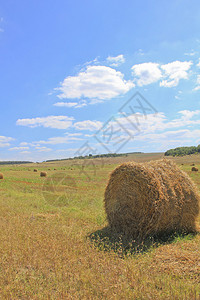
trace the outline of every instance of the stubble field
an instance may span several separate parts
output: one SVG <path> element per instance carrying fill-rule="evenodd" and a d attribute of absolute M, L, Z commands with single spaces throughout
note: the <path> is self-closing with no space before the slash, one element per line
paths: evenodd
<path fill-rule="evenodd" d="M 113 234 L 108 228 L 103 205 L 104 191 L 111 171 L 119 164 L 126 161 L 138 161 L 142 162 L 161 158 L 163 153 L 155 154 L 134 154 L 123 157 L 83 160 L 70 160 L 66 161 L 24 165 L 9 165 L 1 166 L 0 170 L 5 176 L 0 182 L 0 299 L 7 299 L 200 299 L 200 234 L 180 236 L 181 235 L 166 236 L 161 240 L 150 238 L 141 244 Z M 194 155 L 180 158 L 170 158 L 176 161 L 182 170 L 186 171 L 200 189 L 200 172 L 191 172 L 191 164 L 195 164 L 200 170 L 200 155 Z M 40 178 L 40 171 L 47 171 L 47 177 Z M 198 221 L 200 227 L 200 217 Z"/>

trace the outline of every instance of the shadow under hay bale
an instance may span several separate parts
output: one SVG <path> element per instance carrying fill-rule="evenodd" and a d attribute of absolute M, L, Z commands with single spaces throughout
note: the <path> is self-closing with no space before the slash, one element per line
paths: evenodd
<path fill-rule="evenodd" d="M 4 179 L 4 176 L 1 172 L 0 175 L 0 180 Z"/>
<path fill-rule="evenodd" d="M 163 233 L 158 235 L 146 237 L 144 240 L 140 240 L 134 239 L 130 236 L 125 235 L 119 233 L 115 231 L 110 227 L 105 227 L 102 229 L 96 231 L 92 233 L 87 237 L 94 246 L 98 249 L 106 252 L 113 251 L 119 255 L 122 259 L 128 255 L 132 255 L 143 254 L 162 245 L 170 244 L 180 239 L 185 239 L 190 240 L 195 237 L 197 233 L 189 233 L 191 234 L 177 232 Z"/>
<path fill-rule="evenodd" d="M 47 172 L 42 171 L 40 174 L 40 177 L 47 177 Z"/>
<path fill-rule="evenodd" d="M 138 240 L 143 240 L 148 236 L 153 236 L 167 234 L 173 232 L 183 232 L 185 233 L 196 232 L 196 219 L 199 213 L 199 209 L 200 197 L 197 191 L 196 187 L 187 174 L 182 171 L 170 160 L 163 159 L 158 161 L 152 161 L 144 164 L 138 163 L 125 163 L 115 169 L 112 173 L 105 191 L 105 196 L 104 203 L 108 221 L 111 228 L 115 231 Z"/>
<path fill-rule="evenodd" d="M 193 167 L 192 166 L 191 171 L 193 171 L 197 172 L 198 170 L 198 168 L 197 167 Z"/>

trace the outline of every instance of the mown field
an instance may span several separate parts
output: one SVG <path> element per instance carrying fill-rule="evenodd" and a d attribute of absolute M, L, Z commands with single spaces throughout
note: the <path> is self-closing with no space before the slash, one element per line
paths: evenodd
<path fill-rule="evenodd" d="M 160 158 L 164 155 L 160 153 L 156 154 L 135 154 L 124 157 L 109 158 L 83 161 L 67 161 L 15 166 L 11 165 L 0 166 L 0 170 L 5 176 L 0 182 L 0 299 L 200 299 L 200 235 L 189 235 L 183 236 L 177 235 L 165 237 L 161 240 L 150 238 L 141 244 L 113 234 L 108 228 L 103 205 L 104 192 L 110 173 L 116 166 L 125 161 L 147 161 Z M 177 162 L 181 169 L 187 172 L 200 189 L 200 172 L 191 172 L 191 163 L 200 168 L 200 155 L 194 155 L 180 158 L 170 158 Z M 46 179 L 40 177 L 40 171 L 46 171 L 48 175 Z M 32 172 L 36 168 L 39 172 Z"/>

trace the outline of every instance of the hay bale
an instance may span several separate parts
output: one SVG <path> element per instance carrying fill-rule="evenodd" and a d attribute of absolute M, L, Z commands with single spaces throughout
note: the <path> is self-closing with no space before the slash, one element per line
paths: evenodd
<path fill-rule="evenodd" d="M 191 166 L 195 166 L 195 163 L 192 163 Z"/>
<path fill-rule="evenodd" d="M 4 178 L 4 176 L 1 172 L 0 175 L 0 180 Z"/>
<path fill-rule="evenodd" d="M 32 170 L 35 172 L 38 172 L 38 170 L 36 169 Z"/>
<path fill-rule="evenodd" d="M 193 167 L 192 166 L 191 171 L 198 171 L 198 168 L 197 167 Z"/>
<path fill-rule="evenodd" d="M 108 221 L 110 226 L 118 232 L 122 232 L 135 238 L 142 239 L 149 235 L 154 235 L 173 232 L 196 232 L 196 219 L 199 213 L 200 198 L 196 187 L 186 173 L 182 172 L 171 160 L 161 159 L 163 160 L 153 161 L 146 163 L 125 163 L 116 168 L 112 173 L 105 191 L 104 203 Z"/>
<path fill-rule="evenodd" d="M 40 177 L 46 177 L 47 176 L 47 172 L 41 171 L 40 173 Z"/>

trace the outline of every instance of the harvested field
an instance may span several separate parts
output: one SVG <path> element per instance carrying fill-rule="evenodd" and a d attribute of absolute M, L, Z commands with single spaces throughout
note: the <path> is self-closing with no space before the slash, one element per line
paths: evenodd
<path fill-rule="evenodd" d="M 53 162 L 12 167 L 8 165 L 2 166 L 1 171 L 4 175 L 4 180 L 0 180 L 0 287 L 1 299 L 145 299 L 147 295 L 151 299 L 194 299 L 198 299 L 200 292 L 200 272 L 198 260 L 200 256 L 200 235 L 191 234 L 187 235 L 166 235 L 162 238 L 148 238 L 141 242 L 113 233 L 108 226 L 103 203 L 105 188 L 111 172 L 122 163 L 133 162 L 141 162 L 160 159 L 161 154 L 140 154 L 127 157 L 106 159 L 103 167 L 97 160 L 97 171 L 95 175 L 91 166 L 86 166 L 84 171 L 90 176 L 90 181 L 80 170 L 81 160 L 77 161 L 80 165 L 78 166 L 72 161 Z M 178 162 L 179 166 L 200 188 L 200 179 L 199 172 L 192 172 L 190 164 L 194 162 L 196 167 L 200 168 L 200 161 L 198 156 L 190 157 L 191 163 L 186 157 L 171 159 Z M 34 167 L 43 172 L 49 170 L 47 178 L 42 178 L 37 174 L 33 172 Z M 198 217 L 196 226 L 200 226 L 200 218 Z M 46 196 L 48 192 L 52 202 Z M 75 180 L 75 187 L 71 186 Z"/>

